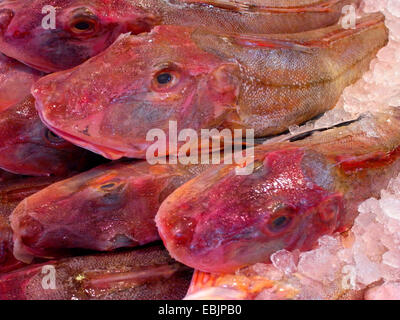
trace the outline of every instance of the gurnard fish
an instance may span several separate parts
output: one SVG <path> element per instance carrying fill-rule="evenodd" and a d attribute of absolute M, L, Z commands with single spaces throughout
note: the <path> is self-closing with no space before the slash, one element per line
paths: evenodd
<path fill-rule="evenodd" d="M 349 5 L 358 6 L 361 0 L 305 0 L 301 1 L 291 0 L 276 1 L 268 0 L 232 1 L 228 0 L 121 0 L 117 1 L 89 0 L 5 0 L 0 3 L 0 51 L 13 58 L 42 71 L 51 72 L 68 69 L 78 65 L 107 48 L 120 34 L 128 32 L 135 34 L 149 31 L 156 25 L 165 24 L 189 26 L 206 26 L 213 30 L 224 32 L 271 33 L 283 33 L 298 32 L 320 28 L 335 24 L 341 18 L 343 7 Z M 53 17 L 50 6 L 57 10 Z M 55 24 L 51 25 L 52 17 Z"/>
<path fill-rule="evenodd" d="M 172 257 L 181 262 L 200 271 L 228 273 L 258 262 L 267 262 L 271 254 L 282 249 L 307 251 L 313 248 L 319 238 L 323 235 L 347 231 L 353 224 L 358 212 L 358 205 L 367 199 L 380 196 L 380 191 L 386 187 L 390 179 L 400 171 L 400 114 L 398 110 L 391 110 L 366 117 L 347 126 L 317 133 L 303 140 L 265 145 L 255 148 L 255 156 L 246 163 L 254 168 L 252 175 L 243 176 L 235 175 L 235 165 L 226 165 L 208 170 L 179 188 L 163 202 L 156 217 L 158 231 Z"/>
<path fill-rule="evenodd" d="M 8 178 L 0 182 L 0 274 L 23 266 L 24 264 L 13 257 L 13 247 L 12 230 L 9 221 L 9 217 L 11 213 L 20 202 L 27 197 L 35 193 L 61 179 L 60 177 L 28 177 L 15 175 L 12 177 L 8 173 Z"/>
<path fill-rule="evenodd" d="M 69 172 L 87 169 L 98 157 L 84 149 L 77 147 L 65 140 L 52 133 L 41 121 L 39 116 L 35 108 L 34 98 L 30 95 L 15 105 L 0 112 L 0 168 L 16 174 L 36 176 L 42 176 L 53 175 L 64 176 Z"/>
<path fill-rule="evenodd" d="M 190 127 L 198 133 L 203 129 L 254 129 L 256 138 L 281 133 L 293 125 L 302 123 L 334 107 L 345 88 L 359 79 L 377 53 L 388 42 L 388 33 L 382 14 L 372 14 L 359 19 L 355 29 L 344 29 L 339 25 L 313 31 L 291 35 L 266 35 L 260 36 L 240 35 L 222 36 L 206 30 L 175 26 L 158 26 L 149 33 L 136 36 L 123 35 L 104 52 L 76 68 L 47 76 L 39 80 L 32 89 L 42 121 L 58 135 L 75 144 L 100 154 L 109 159 L 117 159 L 123 157 L 145 158 L 147 149 L 155 142 L 146 140 L 146 135 L 153 129 L 157 128 L 168 134 L 171 121 L 177 121 L 177 132 Z"/>
<path fill-rule="evenodd" d="M 32 69 L 19 62 L 0 53 L 0 112 L 14 105 L 24 99 L 28 95 L 34 82 L 44 75 L 40 72 Z"/>
<path fill-rule="evenodd" d="M 31 196 L 22 201 L 12 214 L 10 218 L 14 236 L 14 255 L 19 259 L 28 263 L 35 257 L 50 258 L 58 258 L 72 253 L 72 249 L 86 249 L 100 251 L 108 251 L 123 247 L 134 247 L 160 240 L 154 221 L 155 216 L 163 200 L 178 187 L 204 170 L 208 165 L 175 165 L 163 164 L 151 165 L 146 162 L 130 162 L 124 161 L 104 165 L 54 184 Z"/>
<path fill-rule="evenodd" d="M 162 246 L 158 245 L 125 252 L 102 254 L 69 258 L 57 261 L 50 261 L 43 264 L 34 265 L 0 276 L 0 300 L 132 300 L 175 300 L 182 299 L 185 295 L 189 286 L 192 270 L 174 261 Z M 55 272 L 55 282 L 52 287 L 50 272 Z"/>

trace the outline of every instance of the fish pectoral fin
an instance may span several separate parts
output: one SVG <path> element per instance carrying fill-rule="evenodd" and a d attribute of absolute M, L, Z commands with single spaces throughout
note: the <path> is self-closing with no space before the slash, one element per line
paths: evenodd
<path fill-rule="evenodd" d="M 248 35 L 244 34 L 242 35 L 238 34 L 234 36 L 233 35 L 232 39 L 236 44 L 245 47 L 263 48 L 270 49 L 288 49 L 297 51 L 305 53 L 312 53 L 314 48 L 302 44 L 293 40 L 286 40 L 276 39 L 272 38 L 267 35 Z"/>
<path fill-rule="evenodd" d="M 292 3 L 292 1 L 289 1 L 286 6 L 282 5 L 277 6 L 269 5 L 263 5 L 250 0 L 246 1 L 242 0 L 183 0 L 182 2 L 189 4 L 207 5 L 219 8 L 243 13 L 248 12 L 261 12 L 279 14 L 295 13 L 316 12 L 320 13 L 325 12 L 332 12 L 337 10 L 338 1 L 318 1 L 314 3 L 307 5 L 299 6 Z M 359 3 L 358 0 L 355 0 L 354 3 L 357 7 Z"/>

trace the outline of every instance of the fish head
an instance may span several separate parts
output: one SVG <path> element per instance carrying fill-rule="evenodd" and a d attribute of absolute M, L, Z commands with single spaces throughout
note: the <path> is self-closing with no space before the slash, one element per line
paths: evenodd
<path fill-rule="evenodd" d="M 173 26 L 158 26 L 150 32 L 137 36 L 123 35 L 106 51 L 76 68 L 46 76 L 36 83 L 32 90 L 37 102 L 36 106 L 44 122 L 61 136 L 76 144 L 101 154 L 110 159 L 117 159 L 123 157 L 144 158 L 147 148 L 155 142 L 146 139 L 153 130 L 160 130 L 168 137 L 170 122 L 176 121 L 178 131 L 189 128 L 196 130 L 218 127 L 235 107 L 238 91 L 237 65 L 222 59 L 199 48 L 191 38 L 193 30 L 189 28 Z"/>
<path fill-rule="evenodd" d="M 184 264 L 206 272 L 233 272 L 238 269 L 259 262 L 267 262 L 273 253 L 282 249 L 293 250 L 297 249 L 304 250 L 311 249 L 319 236 L 335 231 L 342 208 L 342 197 L 330 190 L 333 182 L 326 161 L 313 152 L 308 152 L 288 146 L 286 148 L 256 155 L 253 172 L 248 175 L 236 175 L 235 166 L 223 166 L 207 171 L 178 189 L 164 201 L 156 217 L 157 226 L 164 243 L 173 257 Z"/>
<path fill-rule="evenodd" d="M 0 168 L 17 174 L 38 176 L 55 175 L 64 175 L 70 172 L 86 168 L 89 162 L 94 159 L 89 152 L 73 145 L 64 139 L 55 134 L 42 123 L 34 106 L 34 98 L 30 95 L 24 99 L 24 100 L 0 113 Z"/>
<path fill-rule="evenodd" d="M 124 0 L 120 1 L 84 0 L 5 0 L 0 3 L 0 49 L 5 54 L 37 69 L 48 73 L 67 69 L 80 64 L 86 60 L 102 51 L 114 42 L 120 33 L 131 32 L 135 34 L 150 30 L 156 22 L 152 15 L 147 13 L 135 5 L 133 1 Z"/>
<path fill-rule="evenodd" d="M 136 170 L 136 163 L 129 163 L 120 161 L 106 164 L 51 185 L 25 200 L 13 212 L 10 219 L 16 243 L 14 253 L 17 258 L 28 263 L 33 256 L 48 257 L 57 257 L 65 253 L 65 249 L 72 249 L 77 248 L 101 251 L 108 251 L 123 247 L 131 247 L 146 244 L 160 239 L 154 222 L 154 217 L 159 206 L 159 194 L 165 186 L 163 182 L 157 183 L 157 177 L 147 174 L 142 174 L 140 170 Z M 143 166 L 147 166 L 147 162 L 143 162 Z"/>

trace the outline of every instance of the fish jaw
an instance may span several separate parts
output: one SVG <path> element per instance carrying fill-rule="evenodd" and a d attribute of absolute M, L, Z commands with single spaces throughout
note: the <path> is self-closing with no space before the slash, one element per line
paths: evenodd
<path fill-rule="evenodd" d="M 330 191 L 331 185 L 318 185 L 315 175 L 318 170 L 328 170 L 325 163 L 316 155 L 297 148 L 267 152 L 256 157 L 255 171 L 250 176 L 236 176 L 234 166 L 226 166 L 208 171 L 176 190 L 161 206 L 155 218 L 160 235 L 171 255 L 179 261 L 200 271 L 229 273 L 248 265 L 263 261 L 267 263 L 271 254 L 281 249 L 296 249 L 307 250 L 323 234 L 333 232 L 337 226 L 342 208 L 342 197 Z M 238 190 L 234 194 L 230 190 Z"/>
<path fill-rule="evenodd" d="M 130 1 L 125 0 L 117 2 L 92 1 L 80 0 L 75 1 L 57 0 L 11 1 L 2 1 L 0 8 L 0 51 L 7 55 L 41 71 L 48 73 L 68 69 L 78 65 L 101 52 L 114 42 L 119 35 L 126 32 L 131 32 L 135 34 L 150 30 L 154 22 L 151 14 L 147 13 Z M 55 26 L 50 28 L 43 26 L 49 11 L 41 12 L 50 5 L 55 9 Z M 82 21 L 88 22 L 90 27 L 86 31 L 77 29 L 74 24 Z"/>
<path fill-rule="evenodd" d="M 192 29 L 172 26 L 161 26 L 153 29 L 151 33 L 138 36 L 123 35 L 106 51 L 76 68 L 46 76 L 34 85 L 32 92 L 36 99 L 36 107 L 43 122 L 67 140 L 114 160 L 123 157 L 145 158 L 146 150 L 155 142 L 146 140 L 148 133 L 154 129 L 162 129 L 168 139 L 170 121 L 177 122 L 177 131 L 188 128 L 197 130 L 216 127 L 226 119 L 226 114 L 233 111 L 239 92 L 239 86 L 235 73 L 239 68 L 233 63 L 228 63 L 215 56 L 200 49 L 191 39 Z M 164 86 L 155 82 L 158 74 L 165 72 L 172 75 L 172 81 Z"/>

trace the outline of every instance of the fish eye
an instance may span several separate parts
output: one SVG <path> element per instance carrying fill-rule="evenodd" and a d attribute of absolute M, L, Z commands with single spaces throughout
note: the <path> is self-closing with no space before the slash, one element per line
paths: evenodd
<path fill-rule="evenodd" d="M 98 20 L 94 14 L 89 10 L 85 8 L 81 8 L 75 12 L 75 14 L 70 24 L 70 31 L 75 34 L 78 35 L 89 35 L 97 31 L 98 27 Z"/>
<path fill-rule="evenodd" d="M 77 34 L 88 33 L 92 32 L 96 30 L 96 21 L 92 19 L 88 18 L 80 18 L 79 20 L 75 21 L 74 22 L 71 27 L 71 31 Z"/>
<path fill-rule="evenodd" d="M 279 216 L 277 217 L 272 219 L 272 221 L 270 222 L 268 227 L 270 231 L 274 233 L 282 231 L 287 226 L 290 224 L 291 218 L 292 217 L 284 216 Z"/>
<path fill-rule="evenodd" d="M 57 135 L 50 130 L 46 128 L 45 134 L 45 138 L 48 142 L 52 144 L 59 145 L 67 143 L 67 141 Z"/>
<path fill-rule="evenodd" d="M 164 91 L 171 90 L 179 81 L 180 75 L 179 77 L 179 72 L 175 66 L 171 66 L 164 68 L 155 74 L 152 82 L 152 86 L 153 90 L 158 91 Z"/>
<path fill-rule="evenodd" d="M 279 235 L 286 230 L 291 226 L 294 219 L 295 209 L 290 206 L 287 206 L 283 204 L 279 204 L 274 206 L 272 210 L 272 214 L 266 223 L 265 230 L 266 234 L 270 236 L 275 236 Z"/>
<path fill-rule="evenodd" d="M 99 190 L 105 193 L 110 193 L 115 191 L 122 190 L 123 186 L 124 186 L 123 182 L 118 179 L 114 180 L 105 182 L 98 187 Z"/>
<path fill-rule="evenodd" d="M 172 77 L 171 73 L 167 72 L 163 73 L 162 73 L 157 76 L 157 80 L 159 84 L 163 85 L 168 83 L 172 81 L 173 77 Z"/>
<path fill-rule="evenodd" d="M 117 183 L 112 182 L 111 183 L 107 183 L 101 186 L 100 185 L 100 189 L 104 190 L 105 191 L 109 191 L 115 188 L 116 184 Z"/>

